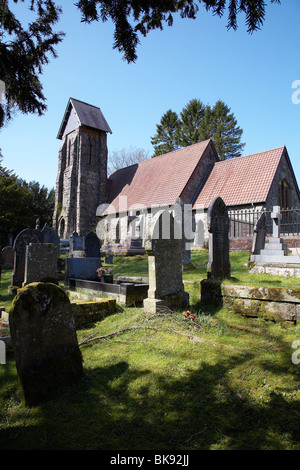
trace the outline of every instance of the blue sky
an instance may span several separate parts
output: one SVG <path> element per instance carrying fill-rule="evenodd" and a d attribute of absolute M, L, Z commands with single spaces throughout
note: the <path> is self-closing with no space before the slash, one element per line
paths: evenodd
<path fill-rule="evenodd" d="M 11 123 L 0 131 L 0 140 L 5 166 L 27 181 L 39 181 L 41 185 L 51 188 L 55 186 L 58 160 L 58 152 L 61 142 L 56 137 L 69 97 L 75 98 L 100 107 L 113 132 L 108 138 L 108 152 L 130 147 L 141 148 L 152 153 L 151 139 L 163 114 L 169 109 L 179 113 L 189 100 L 196 98 L 207 104 L 214 105 L 218 99 L 223 100 L 231 109 L 244 132 L 242 138 L 246 144 L 243 154 L 250 154 L 286 145 L 297 180 L 300 186 L 300 141 L 299 136 L 300 104 L 296 104 L 300 97 L 300 27 L 300 0 L 282 0 L 282 5 L 267 5 L 265 24 L 261 30 L 250 36 L 246 31 L 243 14 L 239 18 L 239 28 L 235 32 L 226 30 L 227 17 L 220 19 L 201 7 L 196 21 L 176 17 L 173 26 L 150 33 L 147 37 L 142 39 L 137 51 L 139 59 L 133 65 L 124 62 L 120 53 L 112 48 L 113 40 L 113 26 L 110 22 L 87 25 L 80 23 L 80 15 L 72 1 L 61 1 L 64 13 L 55 29 L 64 31 L 66 35 L 63 41 L 57 48 L 58 57 L 44 67 L 42 78 L 48 109 L 44 116 L 17 114 Z M 297 89 L 292 89 L 292 83 L 298 80 Z M 24 4 L 19 4 L 20 11 L 25 9 Z M 292 101 L 293 92 L 297 102 Z"/>

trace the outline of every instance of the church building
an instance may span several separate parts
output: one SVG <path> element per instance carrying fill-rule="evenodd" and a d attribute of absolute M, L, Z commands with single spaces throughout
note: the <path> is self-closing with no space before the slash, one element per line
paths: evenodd
<path fill-rule="evenodd" d="M 114 251 L 137 252 L 142 249 L 151 219 L 156 210 L 167 207 L 187 206 L 193 215 L 193 232 L 197 233 L 199 226 L 203 227 L 203 237 L 194 237 L 194 245 L 201 246 L 206 236 L 205 222 L 207 209 L 214 196 L 221 196 L 229 210 L 252 208 L 259 210 L 277 205 L 284 209 L 289 207 L 300 208 L 300 193 L 286 147 L 284 146 L 250 155 L 220 161 L 212 140 L 207 140 L 130 166 L 116 171 L 108 179 L 107 174 L 107 134 L 112 132 L 100 108 L 70 98 L 57 137 L 62 140 L 59 156 L 55 208 L 53 222 L 61 238 L 69 238 L 75 232 L 81 236 L 101 225 L 101 241 Z M 125 213 L 127 217 L 125 231 L 121 231 L 121 219 Z M 128 227 L 134 222 L 134 232 Z"/>

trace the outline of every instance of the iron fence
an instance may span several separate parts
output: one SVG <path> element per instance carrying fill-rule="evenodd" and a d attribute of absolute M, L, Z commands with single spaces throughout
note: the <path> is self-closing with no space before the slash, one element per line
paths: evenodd
<path fill-rule="evenodd" d="M 228 211 L 230 223 L 229 228 L 229 238 L 242 238 L 253 237 L 254 233 L 254 229 L 256 224 L 263 212 L 266 214 L 266 228 L 267 236 L 271 235 L 273 230 L 272 227 L 271 209 L 264 209 L 260 210 L 250 208 L 252 209 L 232 210 Z M 280 230 L 280 236 L 300 236 L 300 208 L 289 208 L 281 211 Z"/>

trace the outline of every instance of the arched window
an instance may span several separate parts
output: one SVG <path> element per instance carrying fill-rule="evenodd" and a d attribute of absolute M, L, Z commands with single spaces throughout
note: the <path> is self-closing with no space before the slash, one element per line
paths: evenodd
<path fill-rule="evenodd" d="M 62 219 L 59 222 L 59 226 L 58 233 L 60 238 L 64 238 L 65 226 L 65 222 L 64 218 L 60 218 Z"/>
<path fill-rule="evenodd" d="M 280 206 L 282 210 L 284 210 L 288 209 L 290 205 L 289 196 L 290 190 L 289 185 L 285 179 L 283 179 L 280 183 L 279 193 L 280 202 Z"/>

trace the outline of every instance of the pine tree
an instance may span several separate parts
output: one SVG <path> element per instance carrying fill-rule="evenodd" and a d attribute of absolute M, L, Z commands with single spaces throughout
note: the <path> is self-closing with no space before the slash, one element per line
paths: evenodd
<path fill-rule="evenodd" d="M 199 142 L 201 139 L 200 131 L 201 129 L 201 123 L 204 117 L 205 111 L 205 106 L 200 100 L 196 99 L 192 99 L 183 109 L 180 114 L 181 122 L 180 129 L 178 135 L 178 144 L 183 147 Z"/>
<path fill-rule="evenodd" d="M 220 159 L 223 160 L 240 156 L 245 144 L 240 142 L 243 131 L 238 127 L 236 118 L 227 105 L 223 101 L 218 100 L 213 108 L 208 105 L 206 108 L 205 115 L 202 121 L 200 131 L 201 139 L 204 140 L 211 138 L 215 146 Z"/>
<path fill-rule="evenodd" d="M 213 108 L 209 105 L 205 105 L 199 100 L 193 99 L 184 107 L 180 114 L 181 119 L 179 119 L 177 114 L 170 110 L 164 114 L 159 125 L 157 125 L 157 134 L 152 138 L 151 142 L 155 149 L 154 157 L 207 139 L 212 139 L 214 143 L 220 159 L 222 160 L 240 156 L 245 144 L 240 142 L 243 131 L 237 125 L 237 121 L 230 109 L 223 101 L 218 100 Z"/>
<path fill-rule="evenodd" d="M 180 121 L 176 112 L 173 112 L 170 108 L 162 117 L 160 123 L 156 127 L 156 132 L 155 136 L 151 138 L 151 143 L 154 147 L 155 151 L 153 157 L 166 153 L 170 152 L 179 148 L 178 143 L 178 134 L 180 127 Z"/>

